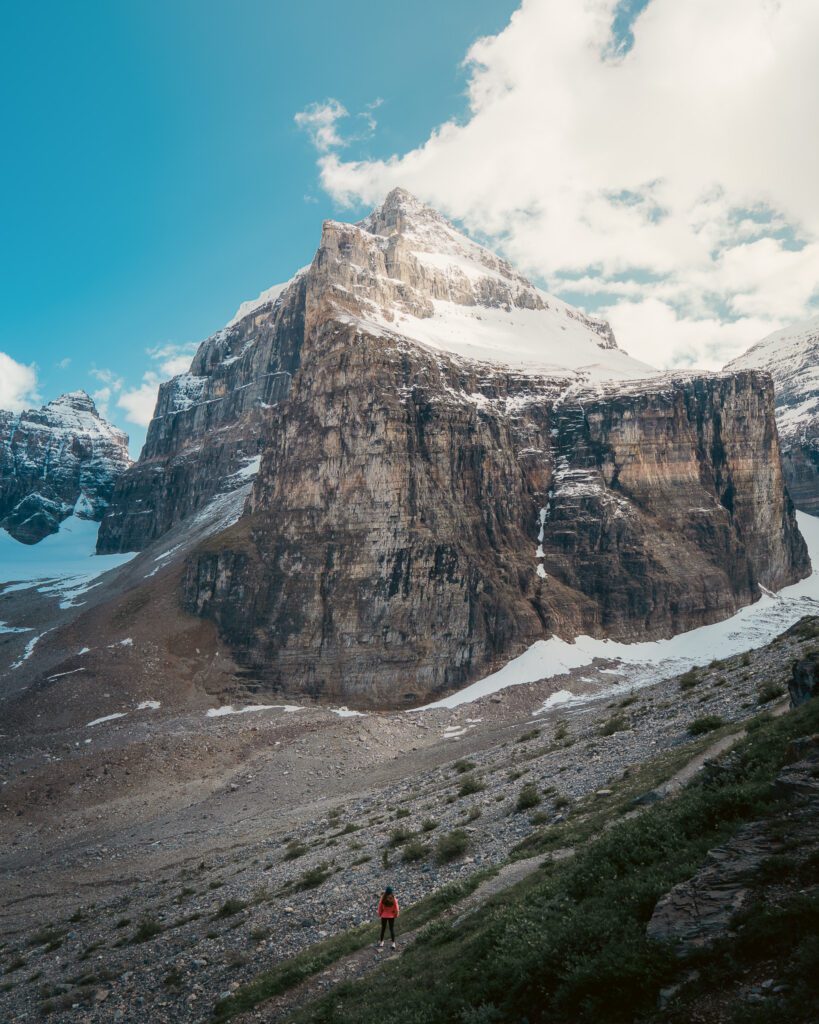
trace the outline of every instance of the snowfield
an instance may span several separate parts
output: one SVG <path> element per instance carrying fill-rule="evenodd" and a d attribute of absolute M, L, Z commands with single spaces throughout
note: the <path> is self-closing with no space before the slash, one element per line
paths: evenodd
<path fill-rule="evenodd" d="M 4 530 L 0 530 L 0 591 L 5 594 L 34 587 L 41 593 L 59 595 L 63 609 L 74 605 L 100 575 L 127 562 L 134 557 L 135 553 L 95 555 L 99 523 L 74 515 L 63 521 L 58 532 L 45 538 L 35 545 L 25 545 L 15 540 Z"/>
<path fill-rule="evenodd" d="M 631 357 L 620 349 L 600 348 L 599 339 L 581 321 L 572 315 L 570 308 L 550 295 L 540 293 L 550 307 L 542 310 L 521 308 L 505 309 L 480 306 L 467 306 L 440 300 L 434 300 L 435 316 L 422 318 L 400 313 L 393 321 L 376 319 L 377 326 L 416 342 L 432 350 L 451 353 L 473 360 L 508 366 L 514 369 L 548 374 L 568 370 L 579 371 L 591 381 L 615 379 L 640 379 L 656 375 L 656 369 Z"/>
<path fill-rule="evenodd" d="M 809 577 L 777 593 L 763 592 L 759 600 L 728 619 L 662 640 L 631 644 L 579 635 L 572 643 L 555 637 L 537 642 L 498 671 L 445 698 L 415 710 L 420 711 L 438 708 L 454 708 L 492 694 L 507 687 L 546 680 L 591 664 L 596 658 L 620 662 L 618 668 L 606 670 L 607 674 L 628 676 L 623 681 L 612 685 L 608 693 L 634 688 L 674 676 L 690 668 L 763 646 L 805 615 L 819 615 L 819 518 L 797 512 L 799 527 L 808 545 L 813 571 Z M 563 689 L 549 697 L 537 713 L 558 705 L 568 705 L 588 700 L 590 696 Z"/>

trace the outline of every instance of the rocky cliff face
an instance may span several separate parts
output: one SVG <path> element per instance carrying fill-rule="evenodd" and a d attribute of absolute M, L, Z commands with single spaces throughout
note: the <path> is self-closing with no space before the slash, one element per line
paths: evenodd
<path fill-rule="evenodd" d="M 99 553 L 140 549 L 236 482 L 261 450 L 263 430 L 273 407 L 287 395 L 309 331 L 328 316 L 364 320 L 386 336 L 398 334 L 431 349 L 523 368 L 599 377 L 634 377 L 653 371 L 618 349 L 609 324 L 585 315 L 534 287 L 505 261 L 458 233 L 446 220 L 402 190 L 394 190 L 380 209 L 358 225 L 325 222 L 315 260 L 289 283 L 269 289 L 256 301 L 243 304 L 233 321 L 202 344 L 188 373 L 163 384 L 140 460 L 119 483 L 100 532 Z"/>
<path fill-rule="evenodd" d="M 782 448 L 782 460 L 787 486 L 797 509 L 819 516 L 819 317 L 812 320 L 772 334 L 727 365 L 726 369 L 760 368 L 772 374 L 775 386 L 776 414 Z"/>
<path fill-rule="evenodd" d="M 719 618 L 808 572 L 807 557 L 782 480 L 770 377 L 753 373 L 662 377 L 617 348 L 610 329 L 534 288 L 497 257 L 464 238 L 435 213 L 399 190 L 359 226 L 327 222 L 313 263 L 285 287 L 265 294 L 201 347 L 188 374 L 164 386 L 141 461 L 120 482 L 102 531 L 101 548 L 141 546 L 259 467 L 245 514 L 235 525 L 213 536 L 186 560 L 180 600 L 188 611 L 214 620 L 248 679 L 263 688 L 305 692 L 365 704 L 410 704 L 485 674 L 544 635 L 589 633 L 630 640 L 666 636 Z"/>
<path fill-rule="evenodd" d="M 567 388 L 564 381 L 463 366 L 337 323 L 324 323 L 270 427 L 248 515 L 188 562 L 183 599 L 188 610 L 214 618 L 239 659 L 261 685 L 365 703 L 412 703 L 481 676 L 543 635 L 589 633 L 633 640 L 665 636 L 726 616 L 759 596 L 759 584 L 776 589 L 808 570 L 805 550 L 781 481 L 770 381 L 757 375 L 666 379 L 609 393 Z"/>
<path fill-rule="evenodd" d="M 19 541 L 32 544 L 57 531 L 61 522 L 73 513 L 82 518 L 101 520 L 118 479 L 131 464 L 128 452 L 128 436 L 100 417 L 92 400 L 85 392 L 79 391 L 63 395 L 40 409 L 16 414 L 0 411 L 0 525 Z"/>

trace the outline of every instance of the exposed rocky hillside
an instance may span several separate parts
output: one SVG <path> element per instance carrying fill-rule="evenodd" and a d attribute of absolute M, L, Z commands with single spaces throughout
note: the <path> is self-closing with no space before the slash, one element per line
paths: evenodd
<path fill-rule="evenodd" d="M 284 288 L 270 290 L 200 348 L 189 372 L 163 386 L 142 458 L 121 480 L 101 530 L 99 550 L 138 549 L 259 469 L 243 518 L 189 555 L 181 586 L 183 608 L 212 619 L 253 685 L 370 703 L 414 702 L 488 672 L 541 636 L 586 633 L 624 639 L 666 636 L 717 619 L 808 573 L 808 558 L 783 487 L 770 379 L 754 373 L 661 377 L 617 348 L 609 328 L 536 289 L 499 258 L 465 238 L 436 213 L 398 189 L 359 226 L 326 222 L 314 261 Z"/>
<path fill-rule="evenodd" d="M 789 492 L 797 508 L 815 514 L 819 513 L 819 316 L 807 322 L 773 333 L 726 366 L 728 370 L 758 368 L 771 373 L 775 387 L 776 415 L 781 442 L 783 467 Z"/>
<path fill-rule="evenodd" d="M 131 464 L 128 452 L 128 436 L 100 416 L 91 398 L 83 390 L 62 395 L 39 410 L 29 410 L 19 414 L 0 411 L 0 525 L 19 541 L 32 545 L 57 530 L 61 522 L 72 514 L 91 520 L 101 520 L 110 499 L 116 482 Z"/>
<path fill-rule="evenodd" d="M 16 721 L 0 735 L 0 837 L 0 1020 L 106 1024 L 112 1021 L 201 1024 L 249 1010 L 241 1021 L 324 1020 L 313 1002 L 359 976 L 366 985 L 395 985 L 412 1020 L 463 1021 L 463 1007 L 492 1003 L 509 1011 L 484 1020 L 517 1020 L 532 1008 L 552 1006 L 556 988 L 578 992 L 584 1010 L 559 1006 L 555 1020 L 633 1020 L 692 970 L 643 934 L 658 899 L 697 872 L 709 849 L 722 847 L 741 826 L 770 814 L 769 792 L 794 738 L 817 731 L 816 701 L 785 715 L 791 666 L 815 648 L 819 621 L 806 618 L 767 646 L 658 681 L 603 663 L 545 682 L 516 686 L 454 709 L 353 716 L 319 706 L 196 706 L 163 690 L 165 666 L 154 666 L 154 688 L 124 705 L 119 687 L 101 680 L 83 695 L 80 672 L 52 678 L 46 713 L 24 731 Z M 793 859 L 768 862 L 769 908 L 781 908 L 783 891 L 815 885 L 816 839 L 794 846 L 795 804 L 782 807 L 783 845 Z M 377 935 L 373 914 L 379 891 L 388 883 L 396 886 L 404 911 L 399 921 L 400 960 L 384 975 L 371 947 Z M 788 983 L 802 962 L 784 953 L 800 938 L 798 919 L 775 943 L 777 962 L 740 975 L 725 991 L 743 1007 L 761 982 Z M 332 1002 L 344 1022 L 368 1021 L 386 1003 L 357 986 Z M 612 991 L 630 1012 L 607 1017 Z M 727 754 L 747 726 L 751 744 Z M 557 689 L 577 695 L 571 704 L 553 701 Z M 724 1022 L 717 1014 L 679 1019 Z M 479 912 L 494 892 L 491 912 Z M 804 759 L 801 746 L 787 760 Z"/>

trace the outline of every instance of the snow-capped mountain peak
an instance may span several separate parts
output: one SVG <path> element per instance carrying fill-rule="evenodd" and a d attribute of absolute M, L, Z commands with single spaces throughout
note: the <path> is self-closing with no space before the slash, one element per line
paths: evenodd
<path fill-rule="evenodd" d="M 323 293 L 333 295 L 349 316 L 357 313 L 365 327 L 408 339 L 433 350 L 531 372 L 579 371 L 591 379 L 643 378 L 657 372 L 618 349 L 609 324 L 587 315 L 534 286 L 507 261 L 467 237 L 441 215 L 403 189 L 393 189 L 380 207 L 356 225 L 325 221 L 320 248 L 311 268 Z"/>
<path fill-rule="evenodd" d="M 114 483 L 131 463 L 128 453 L 128 435 L 102 418 L 90 396 L 82 390 L 63 394 L 38 410 L 29 410 L 19 414 L 0 411 L 0 525 L 18 540 L 33 544 L 58 529 L 60 523 L 71 514 L 88 519 L 100 519 L 110 498 Z"/>
<path fill-rule="evenodd" d="M 777 394 L 778 426 L 783 437 L 790 438 L 810 428 L 819 415 L 819 316 L 774 332 L 764 338 L 743 354 L 727 364 L 726 369 L 762 369 L 770 372 L 774 379 Z"/>
<path fill-rule="evenodd" d="M 640 379 L 658 372 L 619 349 L 610 325 L 598 317 L 590 316 L 535 286 L 506 260 L 468 237 L 437 211 L 402 188 L 394 188 L 381 205 L 356 225 L 328 219 L 323 226 L 320 245 L 311 264 L 297 272 L 289 282 L 271 287 L 252 300 L 243 302 L 229 323 L 202 346 L 190 369 L 197 381 L 208 366 L 226 365 L 252 352 L 245 338 L 248 321 L 280 306 L 294 288 L 305 285 L 316 303 L 332 302 L 343 320 L 358 320 L 364 329 L 408 340 L 437 351 L 477 361 L 509 366 L 523 372 L 578 375 L 587 380 Z"/>

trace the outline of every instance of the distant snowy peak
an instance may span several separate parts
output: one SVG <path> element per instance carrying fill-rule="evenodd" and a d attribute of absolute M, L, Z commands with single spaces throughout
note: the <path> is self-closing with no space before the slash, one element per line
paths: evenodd
<path fill-rule="evenodd" d="M 61 522 L 71 514 L 88 519 L 100 519 L 109 501 L 115 481 L 131 464 L 128 452 L 128 436 L 100 416 L 93 401 L 85 391 L 75 391 L 63 395 L 37 410 L 29 410 L 19 414 L 0 411 L 0 526 L 21 542 L 35 543 L 58 529 Z"/>
<path fill-rule="evenodd" d="M 51 429 L 61 430 L 108 439 L 118 446 L 127 449 L 128 437 L 126 433 L 107 421 L 100 415 L 92 398 L 83 389 L 61 395 L 44 406 L 39 411 L 31 410 L 21 415 L 28 424 L 40 423 Z"/>
<path fill-rule="evenodd" d="M 819 517 L 819 316 L 809 320 L 775 332 L 763 339 L 742 355 L 727 364 L 726 370 L 761 369 L 770 372 L 774 382 L 776 420 L 781 443 L 783 471 L 789 492 L 796 508 Z"/>
<path fill-rule="evenodd" d="M 743 354 L 726 365 L 727 370 L 755 368 L 770 371 L 775 383 L 778 427 L 783 438 L 790 439 L 808 432 L 815 435 L 819 418 L 819 316 L 812 319 L 775 332 L 760 341 Z"/>

